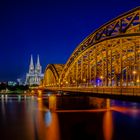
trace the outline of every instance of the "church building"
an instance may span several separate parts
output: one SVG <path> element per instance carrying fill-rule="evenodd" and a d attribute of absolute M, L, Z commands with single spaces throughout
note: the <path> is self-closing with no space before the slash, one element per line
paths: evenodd
<path fill-rule="evenodd" d="M 28 85 L 39 85 L 41 81 L 41 79 L 43 79 L 44 74 L 42 72 L 42 66 L 40 64 L 39 54 L 37 57 L 37 64 L 36 62 L 35 67 L 33 61 L 33 56 L 31 55 L 30 63 L 29 67 L 29 71 L 26 75 L 26 79 L 25 84 Z"/>

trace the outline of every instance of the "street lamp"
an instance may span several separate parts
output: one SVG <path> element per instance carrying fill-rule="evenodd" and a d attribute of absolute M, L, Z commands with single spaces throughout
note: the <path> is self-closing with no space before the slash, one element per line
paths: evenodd
<path fill-rule="evenodd" d="M 103 87 L 103 78 L 105 77 L 101 76 L 100 77 L 102 84 Z"/>
<path fill-rule="evenodd" d="M 64 82 L 66 83 L 66 86 L 68 86 L 68 81 Z"/>
<path fill-rule="evenodd" d="M 134 75 L 137 73 L 135 69 L 133 72 Z"/>
<path fill-rule="evenodd" d="M 103 79 L 103 76 L 100 76 L 101 79 Z"/>
<path fill-rule="evenodd" d="M 134 77 L 134 87 L 136 84 L 136 73 L 137 73 L 135 69 L 132 73 L 133 73 Z"/>
<path fill-rule="evenodd" d="M 75 83 L 75 80 L 73 80 L 73 83 Z"/>
<path fill-rule="evenodd" d="M 86 79 L 84 77 L 83 82 L 86 82 Z"/>

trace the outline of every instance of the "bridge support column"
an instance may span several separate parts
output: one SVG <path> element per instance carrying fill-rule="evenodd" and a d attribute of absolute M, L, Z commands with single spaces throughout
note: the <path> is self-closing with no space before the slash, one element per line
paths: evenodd
<path fill-rule="evenodd" d="M 102 58 L 102 74 L 100 78 L 101 78 L 102 82 L 102 86 L 106 85 L 104 84 L 105 78 L 105 74 L 104 70 L 105 72 L 104 65 L 104 56 L 102 52 L 103 57 Z"/>
<path fill-rule="evenodd" d="M 49 98 L 49 109 L 53 112 L 55 112 L 57 107 L 57 99 L 56 95 L 50 95 Z"/>
<path fill-rule="evenodd" d="M 126 71 L 126 86 L 128 86 L 128 78 L 129 72 L 128 74 L 129 70 L 129 66 L 127 66 Z M 127 62 L 129 65 L 128 58 L 128 47 L 127 45 L 127 49 L 126 56 Z"/>
<path fill-rule="evenodd" d="M 106 86 L 108 86 L 108 43 L 107 41 L 106 50 L 106 71 L 105 75 L 106 75 L 105 79 L 106 83 Z"/>
<path fill-rule="evenodd" d="M 97 76 L 97 49 L 96 47 L 95 54 L 95 78 L 94 76 L 95 80 L 94 78 L 95 83 L 94 81 L 94 86 L 98 86 L 96 82 Z"/>
<path fill-rule="evenodd" d="M 89 83 L 91 86 L 91 65 L 89 61 Z M 90 56 L 90 62 L 91 60 L 91 54 Z"/>
<path fill-rule="evenodd" d="M 110 62 L 110 73 L 111 77 L 110 75 L 110 82 L 111 80 L 110 86 L 112 86 L 112 49 L 111 49 Z"/>
<path fill-rule="evenodd" d="M 83 57 L 82 55 L 81 62 L 81 82 L 83 82 Z"/>
<path fill-rule="evenodd" d="M 122 39 L 120 39 L 120 87 L 122 87 L 123 83 L 123 71 L 122 70 L 123 66 L 121 65 L 123 65 L 122 58 L 122 47 L 123 49 Z"/>
<path fill-rule="evenodd" d="M 78 70 L 79 66 L 78 68 L 78 62 L 76 62 L 76 87 L 78 87 L 78 80 L 79 82 L 78 75 Z"/>
<path fill-rule="evenodd" d="M 91 73 L 90 60 L 91 60 L 90 57 L 90 53 L 88 53 L 88 59 L 87 72 L 87 85 L 90 86 L 91 82 Z"/>

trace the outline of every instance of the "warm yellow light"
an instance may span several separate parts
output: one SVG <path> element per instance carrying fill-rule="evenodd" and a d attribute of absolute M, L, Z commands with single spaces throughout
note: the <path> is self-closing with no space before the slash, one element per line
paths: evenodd
<path fill-rule="evenodd" d="M 66 84 L 68 84 L 68 81 L 66 81 Z"/>
<path fill-rule="evenodd" d="M 38 92 L 39 98 L 42 94 L 42 91 L 40 90 L 38 90 Z"/>
<path fill-rule="evenodd" d="M 103 79 L 103 76 L 100 76 L 101 79 Z"/>
<path fill-rule="evenodd" d="M 31 92 L 33 95 L 35 93 L 33 89 Z"/>
<path fill-rule="evenodd" d="M 140 82 L 139 78 L 138 80 L 137 78 L 137 82 Z"/>
<path fill-rule="evenodd" d="M 134 74 L 138 73 L 134 70 L 133 73 Z"/>
<path fill-rule="evenodd" d="M 73 83 L 75 83 L 75 80 L 73 80 Z"/>
<path fill-rule="evenodd" d="M 84 77 L 83 81 L 85 82 L 86 80 Z"/>

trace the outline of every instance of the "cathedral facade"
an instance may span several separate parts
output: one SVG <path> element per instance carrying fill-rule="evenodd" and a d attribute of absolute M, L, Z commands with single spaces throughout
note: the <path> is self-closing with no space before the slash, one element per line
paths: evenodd
<path fill-rule="evenodd" d="M 40 64 L 39 54 L 37 57 L 37 62 L 34 66 L 33 60 L 33 56 L 31 55 L 30 63 L 29 67 L 29 71 L 26 75 L 26 79 L 25 84 L 27 85 L 31 85 L 29 86 L 34 85 L 39 85 L 41 81 L 43 78 L 44 74 L 42 72 L 42 66 Z"/>

